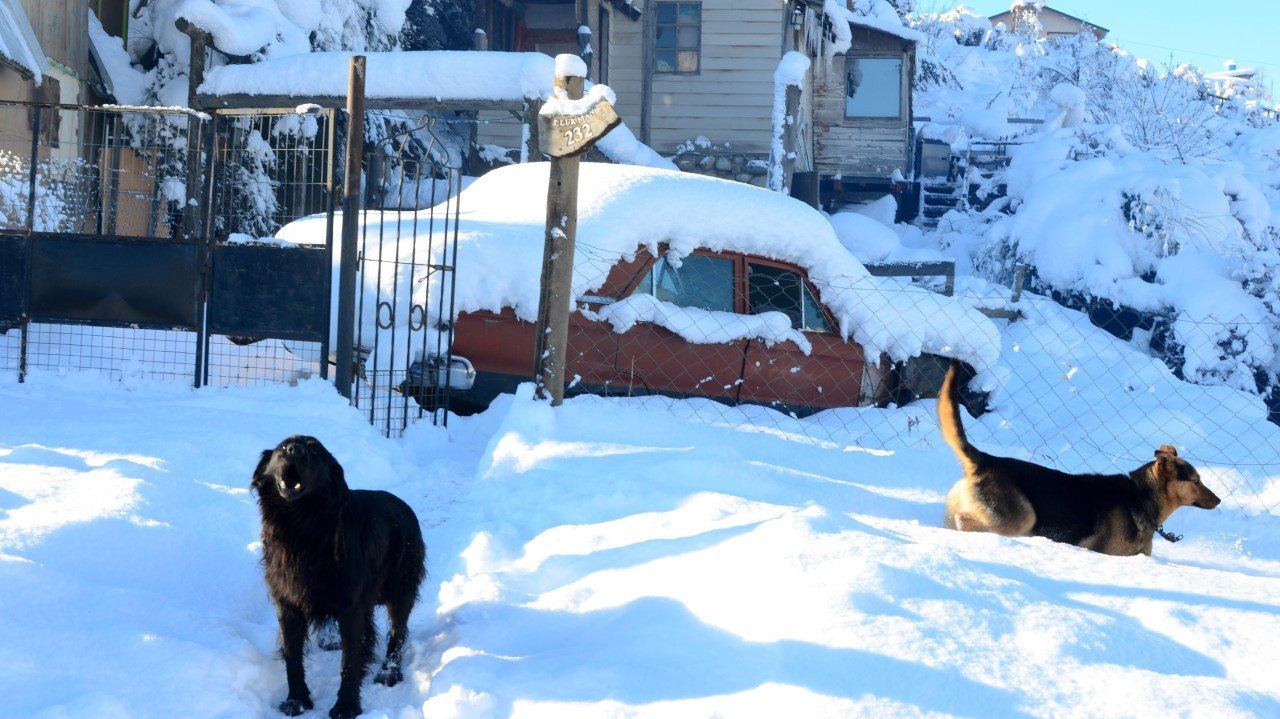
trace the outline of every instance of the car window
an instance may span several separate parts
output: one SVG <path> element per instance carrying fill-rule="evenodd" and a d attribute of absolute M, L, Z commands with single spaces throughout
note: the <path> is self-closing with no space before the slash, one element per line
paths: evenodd
<path fill-rule="evenodd" d="M 793 271 L 768 265 L 749 263 L 748 267 L 749 285 L 749 313 L 756 314 L 771 311 L 783 312 L 791 319 L 793 328 L 817 331 L 830 331 L 830 327 L 817 302 L 799 274 Z"/>
<path fill-rule="evenodd" d="M 730 312 L 734 310 L 733 295 L 734 265 L 731 259 L 698 255 L 684 257 L 678 269 L 664 258 L 660 258 L 632 294 L 653 294 L 656 299 L 684 307 Z"/>

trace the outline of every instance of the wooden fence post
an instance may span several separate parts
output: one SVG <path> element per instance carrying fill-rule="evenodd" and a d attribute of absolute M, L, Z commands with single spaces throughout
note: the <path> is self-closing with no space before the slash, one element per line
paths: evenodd
<path fill-rule="evenodd" d="M 345 165 L 339 274 L 337 327 L 335 348 L 336 356 L 335 384 L 341 395 L 349 399 L 352 395 L 354 353 L 357 247 L 361 205 L 361 183 L 364 125 L 366 58 L 362 54 L 351 57 L 349 68 L 349 84 L 347 104 L 348 123 L 345 153 Z"/>
<path fill-rule="evenodd" d="M 213 209 L 200 204 L 201 195 L 201 173 L 202 155 L 206 149 L 205 122 L 193 112 L 198 111 L 197 92 L 204 79 L 207 49 L 212 45 L 212 36 L 206 31 L 192 24 L 184 18 L 178 18 L 175 23 L 177 28 L 190 37 L 190 60 L 188 94 L 188 106 L 193 113 L 188 119 L 186 184 L 185 201 L 182 210 L 182 234 L 184 239 L 189 240 L 200 235 L 205 224 L 202 220 L 202 212 L 209 212 Z M 208 133 L 214 130 L 209 122 Z M 154 211 L 150 219 L 154 221 Z"/>
<path fill-rule="evenodd" d="M 578 155 L 562 157 L 553 155 L 550 160 L 546 228 L 538 320 L 535 342 L 535 381 L 537 398 L 550 399 L 552 406 L 559 406 L 564 398 L 566 349 L 568 334 L 568 322 L 573 296 L 574 247 L 576 232 L 578 184 L 580 159 Z M 554 86 L 572 100 L 582 99 L 585 77 L 559 73 L 563 69 L 559 64 Z"/>

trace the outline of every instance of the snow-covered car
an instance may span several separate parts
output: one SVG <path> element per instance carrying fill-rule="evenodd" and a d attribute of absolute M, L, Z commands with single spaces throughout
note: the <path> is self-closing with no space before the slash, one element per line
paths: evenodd
<path fill-rule="evenodd" d="M 673 171 L 598 163 L 581 164 L 571 320 L 566 364 L 569 393 L 657 394 L 769 405 L 800 413 L 870 404 L 886 399 L 891 364 L 927 354 L 958 358 L 979 371 L 989 368 L 1000 352 L 995 325 L 978 311 L 901 279 L 872 276 L 835 236 L 831 224 L 820 212 L 793 198 L 749 185 Z M 426 323 L 452 335 L 452 354 L 474 368 L 473 387 L 453 393 L 452 407 L 476 409 L 532 377 L 545 222 L 548 163 L 530 163 L 499 168 L 476 180 L 459 195 L 454 315 Z M 428 243 L 408 241 L 416 228 L 426 227 L 425 212 L 367 213 L 361 237 L 401 238 L 380 248 L 383 257 L 399 257 L 399 268 L 426 268 L 431 263 L 413 255 Z M 410 278 L 389 273 L 359 280 L 367 292 L 407 293 L 395 306 L 411 308 L 440 293 L 441 273 L 419 272 Z M 436 385 L 451 376 L 438 359 L 420 354 L 399 359 L 420 369 L 408 375 L 404 389 L 424 398 L 436 396 Z M 304 220 L 280 231 L 282 239 L 310 241 L 323 224 Z M 408 316 L 378 319 L 383 332 L 401 331 L 412 322 Z M 376 368 L 398 364 L 386 357 L 369 360 Z"/>

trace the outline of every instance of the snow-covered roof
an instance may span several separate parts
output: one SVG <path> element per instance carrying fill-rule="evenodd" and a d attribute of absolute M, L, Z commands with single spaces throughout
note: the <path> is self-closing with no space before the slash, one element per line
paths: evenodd
<path fill-rule="evenodd" d="M 88 30 L 91 56 L 108 91 L 119 103 L 126 105 L 143 105 L 146 92 L 146 75 L 134 68 L 120 38 L 113 36 L 106 32 L 96 15 L 92 11 L 88 11 Z"/>
<path fill-rule="evenodd" d="M 363 54 L 367 56 L 366 99 L 371 100 L 400 98 L 439 102 L 474 100 L 520 103 L 528 99 L 542 100 L 550 96 L 555 67 L 554 59 L 542 53 L 528 52 L 520 53 L 489 51 L 406 51 L 402 52 L 318 52 L 285 56 L 250 64 L 226 65 L 210 69 L 198 91 L 202 95 L 214 96 L 245 95 L 251 96 L 346 97 L 349 65 L 352 55 Z"/>
<path fill-rule="evenodd" d="M 830 52 L 843 53 L 850 49 L 852 42 L 852 36 L 839 20 L 844 20 L 848 25 L 866 28 L 893 35 L 913 43 L 923 42 L 926 38 L 922 32 L 906 27 L 894 8 L 885 0 L 854 0 L 852 8 L 846 6 L 845 0 L 822 0 L 822 13 L 832 20 L 832 32 L 834 36 Z"/>
<path fill-rule="evenodd" d="M 958 302 L 894 278 L 874 278 L 840 242 L 825 216 L 797 199 L 749 185 L 680 172 L 600 163 L 581 163 L 574 290 L 578 297 L 601 288 L 613 266 L 643 247 L 656 254 L 662 244 L 679 258 L 699 249 L 739 252 L 790 262 L 804 269 L 845 336 L 861 343 L 873 356 L 881 351 L 898 361 L 927 352 L 959 357 L 979 369 L 991 367 L 999 355 L 1000 341 L 996 328 L 986 317 Z M 536 320 L 542 263 L 549 163 L 541 162 L 499 168 L 485 175 L 461 193 L 457 259 L 456 312 L 512 308 L 520 318 Z M 368 214 L 364 238 L 406 236 L 427 226 L 430 211 Z M 325 223 L 323 216 L 294 222 L 277 232 L 278 238 L 305 244 L 323 243 Z M 400 277 L 398 287 L 411 286 L 413 278 Z M 410 242 L 401 242 L 402 252 L 412 252 Z M 435 212 L 438 233 L 442 211 Z"/>
<path fill-rule="evenodd" d="M 1030 8 L 1037 13 L 1046 11 L 1080 23 L 1108 34 L 1109 29 L 1087 20 L 1048 6 L 1043 0 L 1013 0 L 1010 9 L 988 17 L 993 24 L 1011 15 L 1012 11 L 1024 7 Z"/>
<path fill-rule="evenodd" d="M 1257 70 L 1254 68 L 1237 68 L 1237 69 L 1206 73 L 1204 77 L 1211 80 L 1226 82 L 1247 82 L 1251 81 L 1253 77 L 1257 75 Z"/>
<path fill-rule="evenodd" d="M 530 100 L 543 101 L 552 98 L 556 60 L 545 54 L 533 52 L 464 51 L 366 52 L 366 98 L 372 108 L 380 101 L 397 101 L 408 107 L 416 101 L 459 104 L 481 102 L 504 103 L 516 108 Z M 198 91 L 206 106 L 219 103 L 210 99 L 222 98 L 221 104 L 231 103 L 233 96 L 289 98 L 288 106 L 308 102 L 334 107 L 345 106 L 349 60 L 356 52 L 316 52 L 279 57 L 252 64 L 226 65 L 210 69 Z M 596 147 L 613 161 L 674 170 L 674 164 L 637 139 L 625 125 L 620 125 L 596 143 Z"/>
<path fill-rule="evenodd" d="M 50 70 L 47 60 L 23 8 L 16 0 L 0 0 L 0 58 L 7 61 L 24 75 L 32 77 L 38 85 L 44 75 Z"/>

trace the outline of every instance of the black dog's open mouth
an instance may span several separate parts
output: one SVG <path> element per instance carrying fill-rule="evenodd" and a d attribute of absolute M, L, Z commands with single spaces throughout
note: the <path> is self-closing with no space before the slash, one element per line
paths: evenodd
<path fill-rule="evenodd" d="M 288 500 L 292 500 L 298 498 L 303 492 L 303 486 L 300 475 L 297 468 L 291 463 L 286 463 L 279 471 L 276 477 L 277 490 L 282 497 Z"/>

